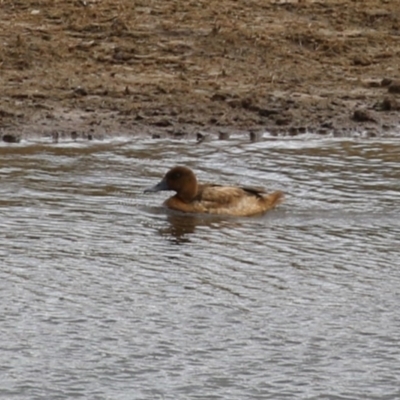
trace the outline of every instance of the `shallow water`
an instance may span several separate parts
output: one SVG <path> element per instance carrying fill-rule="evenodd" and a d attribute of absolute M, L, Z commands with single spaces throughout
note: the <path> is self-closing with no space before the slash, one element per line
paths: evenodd
<path fill-rule="evenodd" d="M 0 319 L 0 399 L 231 399 L 400 399 L 400 215 L 400 144 L 396 139 L 376 140 L 302 138 L 266 140 L 252 145 L 238 138 L 227 142 L 218 141 L 197 145 L 186 141 L 117 140 L 108 142 L 55 144 L 33 143 L 0 146 L 0 288 L 2 297 Z M 168 214 L 160 205 L 169 193 L 143 195 L 143 189 L 158 182 L 167 169 L 176 164 L 191 166 L 202 180 L 224 183 L 254 185 L 286 191 L 286 201 L 281 207 L 259 218 L 235 218 Z"/>

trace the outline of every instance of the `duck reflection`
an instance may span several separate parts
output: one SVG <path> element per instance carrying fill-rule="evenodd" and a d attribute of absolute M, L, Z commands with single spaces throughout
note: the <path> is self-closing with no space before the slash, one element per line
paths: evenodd
<path fill-rule="evenodd" d="M 181 244 L 190 243 L 192 234 L 194 234 L 198 227 L 216 229 L 230 227 L 237 227 L 242 225 L 235 220 L 225 217 L 213 215 L 204 215 L 183 213 L 172 211 L 168 211 L 167 214 L 166 224 L 158 230 L 158 233 L 169 240 L 172 244 Z"/>

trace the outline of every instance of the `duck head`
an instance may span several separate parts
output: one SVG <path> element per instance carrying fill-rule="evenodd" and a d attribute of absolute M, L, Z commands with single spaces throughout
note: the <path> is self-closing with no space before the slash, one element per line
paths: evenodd
<path fill-rule="evenodd" d="M 159 183 L 152 187 L 148 188 L 144 191 L 145 193 L 163 191 L 167 190 L 174 191 L 178 194 L 176 196 L 183 201 L 188 202 L 192 201 L 197 194 L 198 190 L 198 186 L 196 177 L 192 170 L 186 167 L 181 166 L 177 166 L 168 171 L 164 177 Z"/>

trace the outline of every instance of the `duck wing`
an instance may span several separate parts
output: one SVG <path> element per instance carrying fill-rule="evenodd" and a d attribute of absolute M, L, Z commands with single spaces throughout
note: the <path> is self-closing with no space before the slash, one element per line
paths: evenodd
<path fill-rule="evenodd" d="M 244 187 L 224 186 L 213 184 L 204 184 L 199 186 L 199 191 L 197 200 L 203 202 L 207 202 L 224 205 L 230 204 L 244 197 L 250 196 L 254 196 L 258 198 L 263 198 L 264 190 L 259 188 L 251 187 Z"/>
<path fill-rule="evenodd" d="M 247 193 L 247 194 L 255 196 L 259 198 L 262 198 L 267 194 L 264 188 L 258 187 L 245 186 L 241 186 L 240 189 L 241 189 Z"/>

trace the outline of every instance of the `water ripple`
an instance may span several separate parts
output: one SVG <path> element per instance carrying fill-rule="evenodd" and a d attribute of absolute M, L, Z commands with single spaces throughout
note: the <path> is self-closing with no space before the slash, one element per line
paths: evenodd
<path fill-rule="evenodd" d="M 38 399 L 98 398 L 127 399 L 294 399 L 392 399 L 400 397 L 398 385 L 400 324 L 399 222 L 400 186 L 399 145 L 396 140 L 326 139 L 273 139 L 250 144 L 234 138 L 231 142 L 214 142 L 197 145 L 185 141 L 117 140 L 86 145 L 72 143 L 59 145 L 33 144 L 0 147 L 0 286 L 3 302 L 0 324 L 1 355 L 3 360 L 0 396 L 5 398 Z M 237 218 L 187 215 L 166 212 L 161 206 L 166 194 L 144 195 L 142 189 L 158 181 L 167 169 L 179 163 L 193 167 L 202 180 L 233 184 L 257 185 L 286 192 L 286 202 L 278 209 L 260 218 Z"/>

